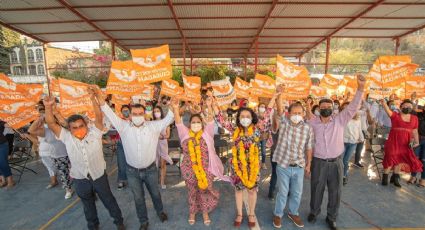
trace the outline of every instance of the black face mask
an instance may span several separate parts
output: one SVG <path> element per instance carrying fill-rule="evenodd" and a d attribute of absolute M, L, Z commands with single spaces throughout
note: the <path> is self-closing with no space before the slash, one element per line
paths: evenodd
<path fill-rule="evenodd" d="M 323 117 L 328 117 L 332 115 L 333 111 L 331 108 L 328 108 L 324 109 L 320 109 L 320 115 Z"/>
<path fill-rule="evenodd" d="M 412 112 L 412 108 L 403 108 L 401 109 L 402 113 L 406 114 L 410 114 Z"/>

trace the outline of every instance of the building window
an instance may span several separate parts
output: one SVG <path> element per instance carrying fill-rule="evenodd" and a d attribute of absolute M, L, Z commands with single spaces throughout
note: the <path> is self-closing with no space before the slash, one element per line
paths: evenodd
<path fill-rule="evenodd" d="M 14 63 L 18 63 L 18 57 L 15 51 L 12 51 L 11 54 L 11 62 Z"/>
<path fill-rule="evenodd" d="M 19 66 L 14 66 L 13 69 L 13 74 L 16 75 L 21 75 L 22 73 L 22 68 Z"/>
<path fill-rule="evenodd" d="M 44 75 L 45 74 L 44 67 L 44 66 L 40 64 L 40 65 L 37 66 L 37 69 L 38 75 Z"/>
<path fill-rule="evenodd" d="M 36 66 L 34 65 L 30 65 L 28 66 L 29 70 L 29 75 L 36 75 L 37 74 L 36 71 Z"/>
<path fill-rule="evenodd" d="M 26 52 L 28 52 L 28 62 L 34 62 L 35 61 L 34 57 L 34 53 L 33 50 L 30 49 Z"/>
<path fill-rule="evenodd" d="M 37 61 L 42 61 L 43 59 L 42 49 L 36 49 L 36 57 Z"/>

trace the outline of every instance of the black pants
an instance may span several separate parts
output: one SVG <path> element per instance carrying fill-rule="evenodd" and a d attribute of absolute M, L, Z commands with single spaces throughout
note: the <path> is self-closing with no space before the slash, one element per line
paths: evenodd
<path fill-rule="evenodd" d="M 316 216 L 320 214 L 323 197 L 326 185 L 328 189 L 328 195 L 327 216 L 330 220 L 335 221 L 337 217 L 340 204 L 342 186 L 343 172 L 343 163 L 340 157 L 334 162 L 327 162 L 320 159 L 314 157 L 312 161 L 311 170 L 311 198 L 310 202 L 311 214 Z"/>
<path fill-rule="evenodd" d="M 5 136 L 8 142 L 9 147 L 9 151 L 8 155 L 11 155 L 13 151 L 14 141 L 14 134 L 8 134 Z"/>
<path fill-rule="evenodd" d="M 277 177 L 276 170 L 277 163 L 272 161 L 273 159 L 274 152 L 276 149 L 277 144 L 278 140 L 279 132 L 272 134 L 273 141 L 273 145 L 271 148 L 271 153 L 270 159 L 272 167 L 272 171 L 271 176 L 269 189 L 268 196 L 269 198 L 273 198 L 275 194 L 275 190 L 277 181 Z"/>
<path fill-rule="evenodd" d="M 88 229 L 95 229 L 99 224 L 99 220 L 97 215 L 97 211 L 95 201 L 95 195 L 94 193 L 95 191 L 105 207 L 109 212 L 110 216 L 114 219 L 114 224 L 118 225 L 123 224 L 123 219 L 121 211 L 118 205 L 116 200 L 111 191 L 106 173 L 104 175 L 97 179 L 93 181 L 92 179 L 74 179 L 73 182 L 75 186 L 75 190 L 82 202 L 84 207 L 84 211 L 87 222 Z"/>

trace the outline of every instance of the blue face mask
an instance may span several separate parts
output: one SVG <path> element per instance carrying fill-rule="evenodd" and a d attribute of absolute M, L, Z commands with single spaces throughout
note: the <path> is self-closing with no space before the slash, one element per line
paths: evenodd
<path fill-rule="evenodd" d="M 130 114 L 130 111 L 126 110 L 122 111 L 123 116 L 126 118 L 128 118 Z"/>
<path fill-rule="evenodd" d="M 397 107 L 394 105 L 390 105 L 390 109 L 393 111 L 397 110 Z"/>

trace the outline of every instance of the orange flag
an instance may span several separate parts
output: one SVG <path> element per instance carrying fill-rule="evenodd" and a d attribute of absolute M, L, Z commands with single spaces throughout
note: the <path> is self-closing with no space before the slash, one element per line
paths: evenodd
<path fill-rule="evenodd" d="M 24 87 L 15 83 L 8 77 L 4 74 L 0 72 L 0 99 L 3 100 L 26 100 L 28 96 L 26 92 Z"/>
<path fill-rule="evenodd" d="M 144 84 L 142 89 L 141 98 L 144 100 L 152 100 L 154 96 L 154 93 L 155 89 L 154 85 L 146 84 Z"/>
<path fill-rule="evenodd" d="M 236 97 L 238 98 L 242 98 L 246 99 L 250 97 L 249 96 L 250 84 L 247 82 L 238 77 L 237 77 L 234 85 L 234 89 L 236 93 Z"/>
<path fill-rule="evenodd" d="M 320 86 L 326 89 L 334 90 L 338 89 L 338 88 L 340 84 L 340 80 L 333 75 L 329 74 L 325 74 L 323 78 L 322 78 L 320 82 Z"/>
<path fill-rule="evenodd" d="M 88 91 L 88 86 L 90 85 L 81 82 L 65 79 L 59 79 L 60 95 L 60 112 L 64 117 L 68 117 L 74 114 L 83 114 L 87 112 L 92 114 L 93 108 L 92 103 Z"/>
<path fill-rule="evenodd" d="M 22 84 L 24 85 L 19 85 L 26 89 L 27 95 L 29 96 L 28 100 L 29 99 L 33 101 L 37 101 L 36 102 L 40 101 L 42 96 L 44 92 L 44 86 L 41 84 Z"/>
<path fill-rule="evenodd" d="M 276 88 L 275 86 L 276 84 L 275 80 L 270 77 L 266 75 L 258 74 L 256 74 L 255 79 L 251 81 L 251 85 L 254 91 L 255 91 L 254 94 L 260 96 L 258 97 L 272 98 Z"/>
<path fill-rule="evenodd" d="M 311 82 L 307 69 L 303 66 L 297 66 L 289 62 L 279 55 L 277 55 L 276 63 L 277 67 L 276 84 L 284 84 L 286 89 L 285 96 L 287 100 L 297 100 L 303 98 L 308 97 L 310 92 Z"/>
<path fill-rule="evenodd" d="M 54 93 L 58 93 L 58 95 L 60 91 L 59 87 L 59 83 L 58 79 L 54 78 L 50 78 L 49 80 L 50 84 L 50 91 Z"/>
<path fill-rule="evenodd" d="M 112 61 L 110 72 L 106 89 L 106 94 L 117 94 L 130 96 L 142 93 L 143 84 L 139 82 L 137 78 L 135 69 L 133 67 L 133 61 Z"/>
<path fill-rule="evenodd" d="M 421 98 L 425 97 L 425 76 L 410 76 L 406 78 L 405 87 L 406 92 L 405 93 L 405 98 L 407 98 L 411 96 L 414 92 L 416 92 L 417 98 Z"/>
<path fill-rule="evenodd" d="M 310 94 L 314 95 L 316 97 L 323 98 L 321 97 L 326 97 L 328 96 L 327 91 L 325 88 L 318 86 L 312 85 L 310 89 Z"/>
<path fill-rule="evenodd" d="M 201 78 L 196 76 L 183 76 L 183 80 L 184 86 L 185 96 L 187 100 L 198 102 L 201 100 L 200 89 L 201 91 Z"/>
<path fill-rule="evenodd" d="M 27 100 L 18 100 L 0 99 L 0 119 L 6 122 L 10 126 L 14 129 L 18 129 L 24 126 L 38 118 L 39 114 L 36 108 L 36 102 Z"/>
<path fill-rule="evenodd" d="M 381 81 L 384 88 L 389 87 L 398 87 L 405 81 L 407 77 L 413 74 L 418 65 L 411 63 L 411 56 L 382 56 L 378 58 L 381 77 Z"/>
<path fill-rule="evenodd" d="M 228 76 L 225 79 L 216 81 L 211 81 L 211 85 L 213 89 L 214 96 L 216 97 L 218 105 L 220 106 L 227 105 L 231 104 L 236 98 L 236 94 L 231 83 Z"/>
<path fill-rule="evenodd" d="M 131 52 L 134 64 L 134 69 L 139 82 L 147 84 L 148 83 L 158 82 L 172 77 L 172 69 L 169 48 L 168 44 L 162 46 L 153 48 L 145 49 L 130 50 Z"/>
<path fill-rule="evenodd" d="M 181 95 L 184 93 L 184 89 L 181 87 L 177 81 L 170 79 L 165 79 L 167 80 L 163 80 L 161 86 L 161 95 L 166 95 L 172 97 L 173 97 L 177 95 Z"/>

